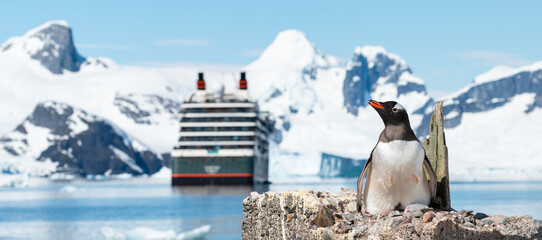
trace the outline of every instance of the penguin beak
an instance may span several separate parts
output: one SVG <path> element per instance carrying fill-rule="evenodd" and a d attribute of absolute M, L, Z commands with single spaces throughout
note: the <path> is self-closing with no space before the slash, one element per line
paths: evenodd
<path fill-rule="evenodd" d="M 379 103 L 379 102 L 372 100 L 370 100 L 369 102 L 369 106 L 370 104 L 373 108 L 377 109 L 378 108 L 384 109 L 384 106 Z"/>

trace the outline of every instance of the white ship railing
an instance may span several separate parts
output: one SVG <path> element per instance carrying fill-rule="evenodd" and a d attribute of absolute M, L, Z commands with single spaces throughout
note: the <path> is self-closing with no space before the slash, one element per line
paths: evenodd
<path fill-rule="evenodd" d="M 196 118 L 215 117 L 256 117 L 258 113 L 254 112 L 207 112 L 205 113 L 181 113 L 178 115 L 182 118 Z"/>
<path fill-rule="evenodd" d="M 171 156 L 174 157 L 245 157 L 254 155 L 254 149 L 221 149 L 217 151 L 210 151 L 203 149 L 177 149 L 172 151 Z"/>
<path fill-rule="evenodd" d="M 181 132 L 181 136 L 187 136 L 185 137 L 196 136 L 255 136 L 255 131 L 197 131 L 191 132 L 193 131 L 188 131 L 186 132 Z"/>
<path fill-rule="evenodd" d="M 183 103 L 181 108 L 251 108 L 256 106 L 255 103 Z"/>

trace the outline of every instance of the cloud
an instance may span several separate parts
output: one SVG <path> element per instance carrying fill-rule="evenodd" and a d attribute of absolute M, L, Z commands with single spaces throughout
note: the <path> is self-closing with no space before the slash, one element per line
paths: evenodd
<path fill-rule="evenodd" d="M 263 50 L 259 49 L 247 49 L 249 50 L 244 50 L 241 52 L 240 53 L 241 56 L 250 57 L 258 57 L 262 54 Z"/>
<path fill-rule="evenodd" d="M 125 45 L 117 45 L 99 44 L 88 44 L 82 43 L 80 44 L 76 44 L 77 48 L 86 49 L 104 49 L 123 50 L 131 50 L 135 49 L 134 47 Z"/>
<path fill-rule="evenodd" d="M 527 65 L 532 63 L 535 61 L 528 60 L 523 58 L 519 55 L 492 51 L 467 51 L 463 52 L 450 53 L 450 55 L 472 60 L 477 61 L 482 64 L 492 67 L 496 66 L 503 65 L 514 67 L 517 67 Z"/>
<path fill-rule="evenodd" d="M 199 39 L 166 39 L 162 40 L 158 40 L 154 42 L 155 45 L 172 46 L 196 46 L 209 45 L 213 43 L 212 41 Z"/>

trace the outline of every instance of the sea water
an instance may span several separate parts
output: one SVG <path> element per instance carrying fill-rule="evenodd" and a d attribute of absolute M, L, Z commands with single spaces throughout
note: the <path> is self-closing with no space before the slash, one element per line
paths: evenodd
<path fill-rule="evenodd" d="M 147 179 L 138 179 L 95 181 L 82 180 L 64 181 L 46 181 L 23 188 L 0 188 L 0 239 L 145 239 L 143 238 L 184 239 L 202 238 L 209 239 L 241 239 L 242 201 L 252 191 L 264 191 L 313 190 L 338 192 L 342 188 L 355 189 L 356 179 L 314 179 L 299 180 L 291 179 L 255 189 L 248 187 L 220 187 L 216 186 L 198 187 L 171 187 L 168 181 Z M 489 214 L 517 215 L 526 214 L 542 220 L 542 182 L 523 182 L 521 183 L 451 183 L 452 207 L 458 210 L 468 209 Z"/>

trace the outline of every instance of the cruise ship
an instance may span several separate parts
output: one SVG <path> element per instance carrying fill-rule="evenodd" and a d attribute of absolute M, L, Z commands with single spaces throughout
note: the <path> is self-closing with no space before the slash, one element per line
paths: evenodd
<path fill-rule="evenodd" d="M 271 119 L 268 112 L 259 111 L 258 104 L 250 100 L 248 95 L 246 75 L 242 71 L 238 87 L 234 92 L 215 92 L 207 91 L 203 73 L 199 73 L 199 77 L 197 81 L 197 91 L 191 94 L 187 100 L 181 105 L 180 118 L 180 136 L 176 145 L 171 154 L 172 160 L 172 185 L 252 185 L 256 183 L 268 183 L 268 163 L 269 159 L 268 134 L 272 131 L 274 123 Z"/>

